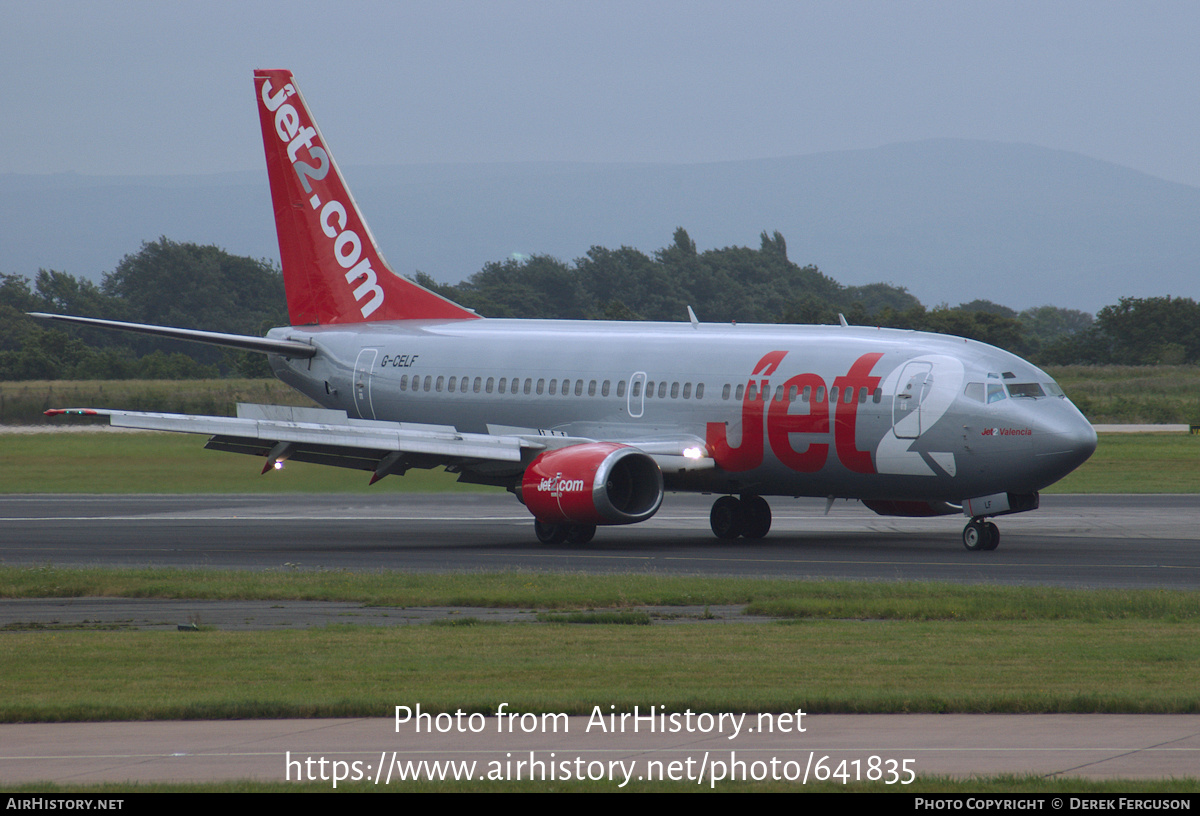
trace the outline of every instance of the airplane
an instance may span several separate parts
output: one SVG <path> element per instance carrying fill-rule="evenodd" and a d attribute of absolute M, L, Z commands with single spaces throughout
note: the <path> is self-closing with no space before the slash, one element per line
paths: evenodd
<path fill-rule="evenodd" d="M 1098 443 L 1093 428 L 1048 374 L 1011 353 L 969 339 L 914 331 L 848 326 L 717 324 L 701 322 L 689 306 L 687 323 L 488 319 L 391 272 L 289 70 L 257 70 L 254 79 L 291 325 L 255 337 L 60 315 L 38 317 L 264 352 L 276 376 L 314 400 L 321 408 L 240 404 L 235 418 L 99 409 L 52 409 L 48 414 L 104 415 L 114 426 L 209 435 L 205 448 L 265 457 L 264 474 L 291 459 L 370 471 L 370 483 L 415 468 L 445 467 L 461 481 L 506 488 L 530 510 L 539 542 L 585 544 L 600 526 L 643 522 L 658 512 L 667 491 L 715 494 L 710 527 L 720 539 L 761 539 L 771 528 L 770 496 L 857 500 L 878 514 L 900 516 L 965 515 L 962 543 L 969 551 L 995 550 L 1000 540 L 994 517 L 1037 509 L 1040 491 L 1087 461 Z"/>

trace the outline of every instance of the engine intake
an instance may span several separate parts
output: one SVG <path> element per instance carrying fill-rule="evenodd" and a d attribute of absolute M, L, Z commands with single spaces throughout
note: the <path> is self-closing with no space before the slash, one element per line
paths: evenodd
<path fill-rule="evenodd" d="M 615 443 L 596 442 L 575 445 L 542 453 L 527 468 L 522 480 L 521 498 L 534 516 L 542 522 L 609 525 L 641 522 L 653 516 L 661 505 L 663 494 L 663 476 L 657 464 L 649 455 L 632 447 Z"/>

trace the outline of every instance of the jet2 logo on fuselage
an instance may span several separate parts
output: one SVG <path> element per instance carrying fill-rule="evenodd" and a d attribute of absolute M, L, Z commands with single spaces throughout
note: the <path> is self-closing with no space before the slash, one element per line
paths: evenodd
<path fill-rule="evenodd" d="M 725 422 L 708 422 L 706 428 L 706 443 L 718 465 L 729 472 L 748 471 L 763 464 L 766 441 L 777 459 L 791 469 L 800 472 L 818 472 L 827 463 L 829 442 L 810 442 L 800 451 L 793 446 L 790 434 L 829 434 L 831 421 L 837 458 L 849 471 L 866 474 L 875 473 L 871 452 L 857 449 L 856 440 L 859 400 L 855 393 L 861 388 L 873 394 L 882 378 L 870 375 L 874 367 L 883 356 L 881 352 L 864 354 L 855 361 L 846 375 L 835 378 L 833 386 L 841 394 L 850 394 L 849 400 L 824 398 L 826 382 L 816 373 L 802 373 L 787 379 L 782 385 L 783 399 L 773 399 L 769 377 L 777 371 L 788 351 L 772 351 L 762 357 L 753 370 L 742 403 L 742 439 L 736 448 L 729 444 Z M 792 401 L 789 396 L 794 387 L 801 394 L 808 388 L 812 399 Z M 808 413 L 791 413 L 792 406 L 808 405 Z"/>

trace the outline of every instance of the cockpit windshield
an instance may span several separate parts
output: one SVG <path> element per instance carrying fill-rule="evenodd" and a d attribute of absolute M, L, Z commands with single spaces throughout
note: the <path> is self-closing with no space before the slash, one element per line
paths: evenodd
<path fill-rule="evenodd" d="M 1042 386 L 1037 383 L 1008 383 L 1007 388 L 1010 396 L 1014 398 L 1037 398 L 1046 396 Z"/>

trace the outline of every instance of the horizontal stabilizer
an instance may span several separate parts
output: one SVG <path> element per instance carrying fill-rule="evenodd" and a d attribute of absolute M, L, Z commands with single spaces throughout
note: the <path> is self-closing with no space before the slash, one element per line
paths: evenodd
<path fill-rule="evenodd" d="M 312 358 L 317 352 L 317 348 L 308 344 L 295 341 L 206 331 L 73 316 L 31 312 L 29 315 L 34 317 L 115 330 L 126 331 L 195 342 L 287 356 L 295 358 Z"/>

